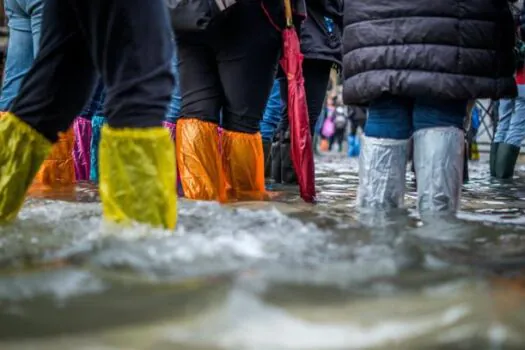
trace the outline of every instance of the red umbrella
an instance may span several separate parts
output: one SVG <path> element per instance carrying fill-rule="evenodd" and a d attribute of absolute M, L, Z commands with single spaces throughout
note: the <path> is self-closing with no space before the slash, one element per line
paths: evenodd
<path fill-rule="evenodd" d="M 312 143 L 310 131 L 309 120 L 302 65 L 304 58 L 301 52 L 299 39 L 293 24 L 290 0 L 284 0 L 286 16 L 287 26 L 283 33 L 283 57 L 280 63 L 287 77 L 288 83 L 288 109 L 290 126 L 291 148 L 291 154 L 292 160 L 298 179 L 301 198 L 307 202 L 311 203 L 315 201 L 315 174 Z"/>

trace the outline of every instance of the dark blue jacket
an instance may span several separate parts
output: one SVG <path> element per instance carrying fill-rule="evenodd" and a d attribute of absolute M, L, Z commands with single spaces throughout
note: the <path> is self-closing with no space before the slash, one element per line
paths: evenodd
<path fill-rule="evenodd" d="M 343 0 L 306 0 L 307 12 L 307 17 L 302 24 L 300 33 L 301 43 L 301 50 L 306 59 L 318 59 L 331 61 L 341 67 L 342 55 L 342 28 Z"/>

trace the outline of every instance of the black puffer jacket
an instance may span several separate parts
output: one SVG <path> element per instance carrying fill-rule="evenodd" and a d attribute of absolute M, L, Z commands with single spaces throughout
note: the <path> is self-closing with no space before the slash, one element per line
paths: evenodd
<path fill-rule="evenodd" d="M 515 63 L 513 50 L 515 28 L 507 0 L 345 0 L 344 15 L 343 63 L 344 77 L 344 99 L 347 104 L 366 103 L 385 94 L 409 97 L 430 97 L 442 99 L 462 99 L 511 97 L 517 93 L 513 76 Z"/>
<path fill-rule="evenodd" d="M 342 44 L 341 40 L 342 34 L 342 20 L 343 0 L 306 0 L 307 12 L 307 17 L 302 24 L 300 33 L 301 41 L 301 50 L 306 59 L 318 59 L 331 61 L 340 66 L 342 58 Z M 331 19 L 334 25 L 329 28 L 325 18 Z"/>

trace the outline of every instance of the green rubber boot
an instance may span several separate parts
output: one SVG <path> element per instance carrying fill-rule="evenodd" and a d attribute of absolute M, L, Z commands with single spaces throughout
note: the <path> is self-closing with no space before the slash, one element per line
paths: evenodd
<path fill-rule="evenodd" d="M 491 144 L 490 153 L 490 158 L 489 162 L 490 166 L 490 173 L 491 177 L 496 177 L 496 163 L 498 150 L 500 143 L 493 143 Z"/>
<path fill-rule="evenodd" d="M 496 160 L 495 165 L 495 170 L 496 178 L 501 179 L 509 179 L 513 178 L 515 166 L 520 152 L 520 147 L 505 143 L 500 143 L 498 147 Z"/>

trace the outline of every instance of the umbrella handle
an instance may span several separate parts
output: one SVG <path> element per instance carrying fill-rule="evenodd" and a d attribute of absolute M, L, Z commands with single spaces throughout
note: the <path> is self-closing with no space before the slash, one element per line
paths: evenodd
<path fill-rule="evenodd" d="M 285 11 L 286 21 L 286 26 L 289 28 L 293 27 L 293 20 L 292 13 L 291 0 L 284 0 Z"/>

